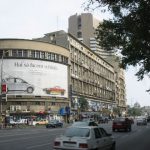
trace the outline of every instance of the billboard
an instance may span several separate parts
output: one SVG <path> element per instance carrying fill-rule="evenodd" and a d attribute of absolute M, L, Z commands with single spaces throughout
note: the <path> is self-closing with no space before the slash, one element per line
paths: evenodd
<path fill-rule="evenodd" d="M 48 96 L 63 97 L 67 98 L 68 96 L 68 67 L 65 65 L 57 63 L 39 60 L 21 59 L 4 59 L 3 62 L 2 66 L 0 69 L 2 72 L 2 82 L 7 85 L 7 94 L 10 95 L 25 95 L 44 96 Z"/>

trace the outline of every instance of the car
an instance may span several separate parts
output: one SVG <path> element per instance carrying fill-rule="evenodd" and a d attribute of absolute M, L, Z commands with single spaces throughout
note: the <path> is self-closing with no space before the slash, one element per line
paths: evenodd
<path fill-rule="evenodd" d="M 98 121 L 98 123 L 108 123 L 109 120 L 108 117 L 100 117 Z"/>
<path fill-rule="evenodd" d="M 23 91 L 29 93 L 33 93 L 34 89 L 34 86 L 30 84 L 24 80 L 20 78 L 10 77 L 3 79 L 3 83 L 6 83 L 7 85 L 7 92 L 10 93 L 8 92 Z"/>
<path fill-rule="evenodd" d="M 52 121 L 48 121 L 50 122 L 46 124 L 46 128 L 50 128 L 63 127 L 63 123 L 58 120 L 50 120 Z"/>
<path fill-rule="evenodd" d="M 65 89 L 60 88 L 62 87 L 57 86 L 49 88 L 45 88 L 42 90 L 46 92 L 46 94 L 57 95 L 64 95 L 65 93 Z"/>
<path fill-rule="evenodd" d="M 138 118 L 136 124 L 139 125 L 147 125 L 147 121 L 146 118 Z"/>
<path fill-rule="evenodd" d="M 36 121 L 36 125 L 46 125 L 48 122 L 48 120 L 44 119 L 40 119 L 42 120 Z"/>
<path fill-rule="evenodd" d="M 55 150 L 61 149 L 68 150 L 92 150 L 102 149 L 100 150 L 108 149 L 115 150 L 116 141 L 114 139 L 112 135 L 112 134 L 107 133 L 106 130 L 100 127 L 96 126 L 71 126 L 67 128 L 64 134 L 60 136 L 55 138 L 53 148 Z"/>
<path fill-rule="evenodd" d="M 150 122 L 150 116 L 147 117 L 147 122 Z"/>
<path fill-rule="evenodd" d="M 72 126 L 98 126 L 98 124 L 97 123 L 93 121 L 88 120 L 86 121 L 77 121 L 72 124 Z"/>
<path fill-rule="evenodd" d="M 131 129 L 132 123 L 130 119 L 123 117 L 117 117 L 119 118 L 115 118 L 113 121 L 112 126 L 112 130 L 113 132 L 117 130 L 118 131 L 122 130 L 129 131 L 130 133 Z"/>

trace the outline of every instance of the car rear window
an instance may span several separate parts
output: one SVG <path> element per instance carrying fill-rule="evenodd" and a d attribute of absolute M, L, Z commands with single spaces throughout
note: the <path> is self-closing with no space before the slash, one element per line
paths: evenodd
<path fill-rule="evenodd" d="M 89 137 L 90 133 L 90 129 L 86 128 L 68 128 L 65 133 L 64 135 L 68 137 Z"/>
<path fill-rule="evenodd" d="M 125 118 L 117 118 L 113 121 L 116 122 L 121 122 L 125 121 Z"/>
<path fill-rule="evenodd" d="M 87 122 L 75 122 L 71 125 L 76 126 L 88 126 L 90 124 Z"/>

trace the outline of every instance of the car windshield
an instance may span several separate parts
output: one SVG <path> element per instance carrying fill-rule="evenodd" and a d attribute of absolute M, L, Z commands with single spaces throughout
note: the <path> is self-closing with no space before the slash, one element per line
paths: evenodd
<path fill-rule="evenodd" d="M 68 128 L 65 133 L 64 136 L 71 137 L 89 137 L 90 133 L 90 129 L 86 128 Z"/>

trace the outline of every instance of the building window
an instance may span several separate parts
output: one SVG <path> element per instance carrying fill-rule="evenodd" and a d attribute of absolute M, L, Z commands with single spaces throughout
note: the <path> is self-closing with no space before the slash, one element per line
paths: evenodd
<path fill-rule="evenodd" d="M 45 57 L 45 52 L 41 52 L 41 59 L 44 59 Z"/>
<path fill-rule="evenodd" d="M 35 58 L 35 51 L 31 51 L 31 57 L 34 58 Z"/>
<path fill-rule="evenodd" d="M 12 56 L 15 57 L 17 57 L 17 50 L 13 50 L 12 52 Z"/>
<path fill-rule="evenodd" d="M 52 52 L 51 56 L 51 60 L 54 61 L 55 60 L 55 56 Z"/>
<path fill-rule="evenodd" d="M 77 32 L 77 36 L 78 38 L 82 38 L 82 32 Z"/>
<path fill-rule="evenodd" d="M 36 51 L 36 58 L 40 58 L 40 51 Z"/>
<path fill-rule="evenodd" d="M 28 57 L 28 51 L 27 50 L 23 50 L 23 57 Z"/>

